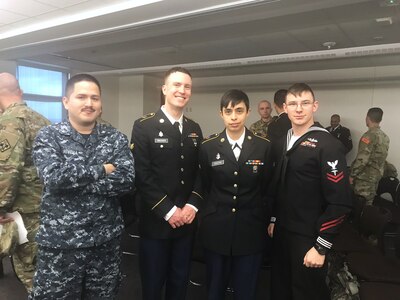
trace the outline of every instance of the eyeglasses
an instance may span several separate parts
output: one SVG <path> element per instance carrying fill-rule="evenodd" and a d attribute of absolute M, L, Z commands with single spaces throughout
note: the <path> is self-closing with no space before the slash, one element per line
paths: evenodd
<path fill-rule="evenodd" d="M 303 108 L 307 108 L 313 105 L 314 101 L 309 100 L 306 100 L 298 102 L 294 101 L 291 101 L 287 103 L 286 102 L 286 106 L 290 109 L 297 109 L 298 106 L 301 106 Z"/>

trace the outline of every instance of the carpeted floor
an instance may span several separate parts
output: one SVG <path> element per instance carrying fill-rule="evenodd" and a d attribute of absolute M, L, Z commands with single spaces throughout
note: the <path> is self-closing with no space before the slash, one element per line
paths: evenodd
<path fill-rule="evenodd" d="M 137 250 L 138 239 L 127 234 L 124 234 L 122 245 L 124 251 L 122 268 L 124 276 L 121 288 L 117 300 L 130 300 L 141 299 L 140 276 L 139 278 Z M 27 299 L 27 295 L 23 286 L 17 279 L 14 274 L 8 257 L 3 259 L 4 271 L 4 276 L 0 280 L 0 300 L 22 300 Z M 190 300 L 206 300 L 206 290 L 204 285 L 205 277 L 205 269 L 204 264 L 197 262 L 193 262 L 191 276 L 191 280 L 196 284 L 190 283 L 188 288 L 187 299 Z M 269 273 L 268 269 L 263 268 L 260 275 L 259 285 L 257 299 L 268 300 Z M 233 299 L 233 294 L 227 290 L 226 300 L 230 300 Z"/>

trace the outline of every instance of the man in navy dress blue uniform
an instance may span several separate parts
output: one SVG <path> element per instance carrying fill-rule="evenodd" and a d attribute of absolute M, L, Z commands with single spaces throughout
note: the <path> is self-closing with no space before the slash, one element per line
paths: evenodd
<path fill-rule="evenodd" d="M 340 117 L 338 114 L 334 114 L 331 116 L 331 120 L 330 122 L 331 126 L 325 128 L 332 134 L 332 135 L 342 142 L 346 149 L 346 154 L 351 151 L 353 147 L 351 135 L 350 130 L 340 124 Z"/>
<path fill-rule="evenodd" d="M 275 185 L 278 190 L 275 205 L 274 217 L 270 220 L 276 224 L 269 225 L 269 234 L 274 237 L 274 253 L 271 277 L 272 281 L 272 300 L 330 300 L 330 295 L 325 281 L 327 268 L 326 254 L 332 247 L 334 237 L 352 205 L 344 147 L 325 129 L 316 125 L 314 121 L 314 114 L 318 108 L 318 103 L 311 88 L 302 82 L 291 86 L 288 90 L 284 107 L 292 124 L 292 129 L 288 131 L 284 146 L 277 168 Z"/>
<path fill-rule="evenodd" d="M 201 199 L 200 193 L 192 192 L 198 169 L 198 151 L 202 138 L 202 133 L 199 125 L 183 115 L 183 110 L 188 102 L 191 95 L 192 80 L 189 72 L 185 68 L 176 67 L 167 71 L 162 91 L 165 98 L 165 104 L 155 113 L 150 113 L 135 122 L 132 130 L 131 146 L 136 162 L 137 186 L 138 190 L 139 230 L 141 237 L 139 249 L 140 272 L 141 276 L 143 299 L 148 300 L 162 299 L 161 293 L 165 284 L 165 299 L 177 300 L 185 298 L 188 280 L 194 233 L 196 226 L 195 218 Z"/>

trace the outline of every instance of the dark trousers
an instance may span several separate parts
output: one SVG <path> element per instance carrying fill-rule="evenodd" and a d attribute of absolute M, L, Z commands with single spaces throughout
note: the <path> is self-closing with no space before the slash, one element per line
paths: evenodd
<path fill-rule="evenodd" d="M 154 239 L 140 238 L 139 255 L 140 271 L 142 286 L 142 295 L 144 300 L 158 300 L 162 299 L 162 291 L 165 284 L 165 300 L 176 300 L 185 299 L 189 277 L 193 239 L 193 235 L 186 236 L 172 239 Z"/>
<path fill-rule="evenodd" d="M 326 284 L 327 266 L 326 259 L 323 268 L 308 268 L 303 265 L 304 257 L 307 252 L 314 244 L 317 239 L 292 232 L 275 225 L 273 244 L 273 253 L 271 279 L 271 288 L 272 300 L 330 300 L 330 295 L 329 290 Z"/>
<path fill-rule="evenodd" d="M 250 300 L 255 299 L 256 295 L 257 282 L 263 256 L 262 252 L 250 255 L 230 256 L 222 255 L 209 250 L 205 249 L 205 257 L 207 269 L 207 278 L 208 300 L 221 300 L 225 298 L 225 292 L 230 280 L 234 291 L 234 300 Z"/>

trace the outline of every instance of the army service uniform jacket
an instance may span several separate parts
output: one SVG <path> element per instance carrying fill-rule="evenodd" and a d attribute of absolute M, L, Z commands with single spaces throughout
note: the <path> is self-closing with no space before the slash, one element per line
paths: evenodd
<path fill-rule="evenodd" d="M 135 121 L 132 132 L 131 145 L 136 165 L 136 185 L 138 191 L 136 201 L 139 213 L 139 230 L 141 235 L 148 238 L 160 239 L 178 237 L 193 232 L 196 222 L 173 229 L 164 218 L 174 205 L 181 208 L 187 203 L 199 208 L 201 200 L 201 196 L 192 192 L 198 170 L 198 152 L 202 138 L 202 132 L 199 125 L 183 115 L 182 134 L 171 123 L 160 108 L 157 113 L 151 113 Z"/>
<path fill-rule="evenodd" d="M 350 152 L 352 150 L 353 146 L 351 135 L 349 129 L 340 125 L 336 126 L 338 127 L 332 129 L 332 127 L 330 126 L 326 128 L 332 135 L 342 142 L 346 149 L 346 153 Z"/>
<path fill-rule="evenodd" d="M 77 132 L 68 121 L 45 127 L 41 130 L 35 140 L 33 151 L 33 159 L 44 185 L 44 189 L 41 207 L 41 223 L 36 240 L 42 246 L 61 249 L 82 248 L 100 245 L 121 235 L 123 228 L 123 220 L 118 197 L 132 189 L 135 175 L 133 158 L 131 154 L 126 136 L 110 126 L 103 124 L 97 124 L 90 135 L 84 136 Z M 104 163 L 110 163 L 117 167 L 115 171 L 109 174 L 105 174 Z"/>
<path fill-rule="evenodd" d="M 352 203 L 343 145 L 323 128 L 313 126 L 294 143 L 293 147 L 284 152 L 277 168 L 277 178 L 278 194 L 276 206 L 276 223 L 289 231 L 315 238 L 317 243 L 328 249 L 332 247 L 333 239 L 345 217 L 351 211 Z M 291 129 L 287 136 L 286 147 L 293 133 Z"/>
<path fill-rule="evenodd" d="M 48 120 L 33 110 L 23 103 L 15 103 L 8 107 L 0 116 L 0 212 L 3 213 L 14 211 L 18 211 L 21 213 L 38 213 L 40 209 L 40 203 L 42 192 L 42 186 L 31 157 L 33 141 L 36 135 L 41 128 L 50 124 Z"/>
<path fill-rule="evenodd" d="M 244 140 L 238 161 L 235 157 L 225 131 L 206 140 L 202 144 L 200 151 L 200 159 L 201 173 L 205 202 L 205 206 L 201 214 L 200 227 L 200 238 L 205 248 L 223 255 L 246 255 L 258 253 L 263 250 L 267 236 L 268 217 L 267 212 L 267 188 L 271 174 L 270 145 L 269 141 L 257 135 L 246 129 Z"/>

